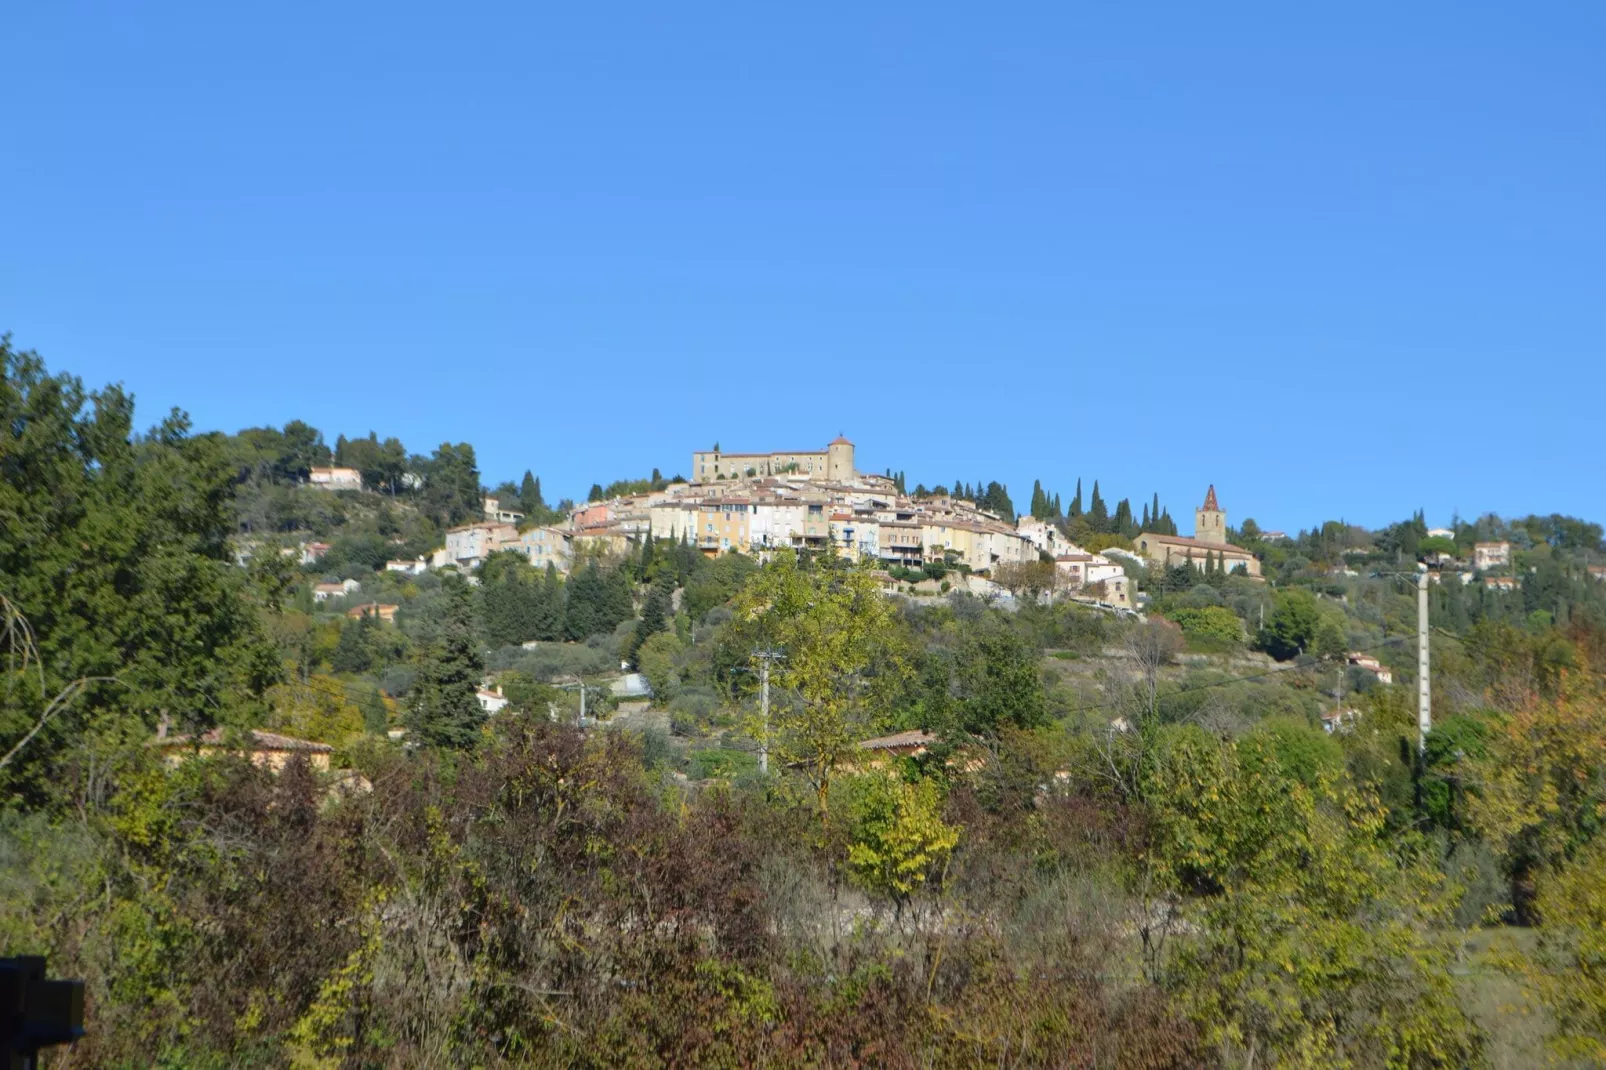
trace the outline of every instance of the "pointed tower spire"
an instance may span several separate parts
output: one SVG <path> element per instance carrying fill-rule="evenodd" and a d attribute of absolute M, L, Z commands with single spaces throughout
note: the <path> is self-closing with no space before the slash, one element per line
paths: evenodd
<path fill-rule="evenodd" d="M 1212 511 L 1218 511 L 1219 507 L 1214 486 L 1213 484 L 1209 486 L 1205 500 L 1202 509 Z"/>

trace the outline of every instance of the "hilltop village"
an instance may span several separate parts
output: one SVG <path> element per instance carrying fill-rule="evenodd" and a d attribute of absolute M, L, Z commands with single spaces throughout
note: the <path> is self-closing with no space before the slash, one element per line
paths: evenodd
<path fill-rule="evenodd" d="M 494 497 L 485 498 L 483 519 L 447 529 L 443 545 L 416 561 L 391 560 L 386 567 L 397 572 L 452 567 L 469 573 L 498 551 L 518 552 L 540 569 L 550 564 L 566 575 L 578 553 L 626 554 L 649 538 L 670 538 L 709 556 L 733 552 L 763 557 L 777 549 L 836 554 L 848 561 L 870 563 L 887 589 L 946 593 L 956 581 L 975 594 L 995 593 L 1016 585 L 1022 565 L 1053 564 L 1044 587 L 1129 610 L 1134 604 L 1121 559 L 1166 567 L 1175 562 L 1259 576 L 1259 562 L 1248 550 L 1228 544 L 1226 517 L 1211 486 L 1197 511 L 1194 538 L 1143 531 L 1134 542 L 1136 552 L 1094 553 L 1072 543 L 1054 522 L 1026 514 L 1013 521 L 952 494 L 910 496 L 893 476 L 857 471 L 853 443 L 840 436 L 821 450 L 757 453 L 694 451 L 691 461 L 692 480 L 668 482 L 659 489 L 590 502 L 573 509 L 561 524 L 527 525 L 525 515 Z M 320 467 L 311 471 L 311 485 L 333 489 L 361 489 L 361 474 L 350 468 Z M 949 581 L 911 576 L 929 564 L 954 575 Z"/>

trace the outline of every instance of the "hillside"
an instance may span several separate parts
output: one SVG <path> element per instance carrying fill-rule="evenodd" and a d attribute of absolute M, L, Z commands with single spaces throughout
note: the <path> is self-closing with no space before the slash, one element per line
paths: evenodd
<path fill-rule="evenodd" d="M 1039 485 L 1025 517 L 999 492 L 905 494 L 902 474 L 630 481 L 549 510 L 533 475 L 519 487 L 485 488 L 466 443 L 418 455 L 377 436 L 327 447 L 311 427 L 195 435 L 180 416 L 136 436 L 131 402 L 116 387 L 92 392 L 5 344 L 0 411 L 0 608 L 4 614 L 0 934 L 88 985 L 90 1021 L 72 1064 L 539 1065 L 1530 1065 L 1550 1053 L 1586 1065 L 1606 1050 L 1606 1003 L 1595 980 L 1606 866 L 1606 553 L 1600 525 L 1568 517 L 1481 518 L 1432 532 L 1420 515 L 1372 532 L 1334 521 L 1288 537 L 1229 523 L 1213 487 L 1196 513 L 1195 539 L 1157 529 L 1168 508 L 1067 509 Z M 1417 754 L 1417 582 L 1430 593 L 1432 730 Z"/>

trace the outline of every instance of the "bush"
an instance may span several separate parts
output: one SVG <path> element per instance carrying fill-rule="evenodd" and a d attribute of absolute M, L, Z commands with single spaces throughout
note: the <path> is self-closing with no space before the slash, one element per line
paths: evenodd
<path fill-rule="evenodd" d="M 1216 643 L 1237 645 L 1244 641 L 1244 629 L 1241 621 L 1233 611 L 1222 606 L 1217 605 L 1200 608 L 1181 608 L 1166 615 L 1182 629 L 1184 635 L 1189 639 Z"/>

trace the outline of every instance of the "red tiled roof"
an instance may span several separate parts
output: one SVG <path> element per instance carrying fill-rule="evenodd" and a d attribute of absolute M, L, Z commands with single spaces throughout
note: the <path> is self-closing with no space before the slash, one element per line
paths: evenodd
<path fill-rule="evenodd" d="M 828 445 L 834 446 L 839 445 L 852 445 L 852 443 L 843 436 L 840 435 Z"/>
<path fill-rule="evenodd" d="M 1207 495 L 1202 508 L 1209 511 L 1219 511 L 1219 507 L 1215 490 L 1213 484 L 1208 487 Z"/>
<path fill-rule="evenodd" d="M 320 753 L 332 752 L 333 748 L 327 744 L 299 739 L 261 730 L 251 730 L 246 734 L 250 737 L 252 750 L 276 751 L 294 751 Z M 199 736 L 199 744 L 206 746 L 222 746 L 227 743 L 223 728 L 214 728 Z M 191 745 L 194 741 L 191 736 L 181 734 L 153 740 L 154 745 L 166 747 Z"/>
<path fill-rule="evenodd" d="M 1220 553 L 1224 551 L 1247 557 L 1253 557 L 1250 551 L 1232 544 L 1206 542 L 1195 538 L 1165 535 L 1148 532 L 1144 532 L 1139 535 L 1139 539 L 1151 539 L 1162 543 L 1183 546 L 1181 547 L 1210 551 Z"/>
<path fill-rule="evenodd" d="M 936 742 L 938 737 L 921 730 L 911 730 L 891 735 L 862 741 L 858 745 L 859 749 L 874 750 L 888 750 L 909 747 L 924 747 Z"/>

